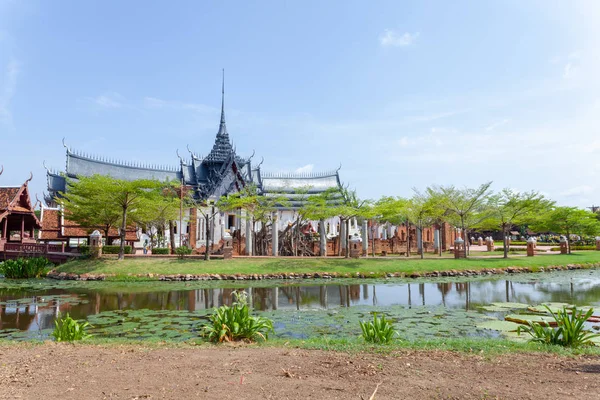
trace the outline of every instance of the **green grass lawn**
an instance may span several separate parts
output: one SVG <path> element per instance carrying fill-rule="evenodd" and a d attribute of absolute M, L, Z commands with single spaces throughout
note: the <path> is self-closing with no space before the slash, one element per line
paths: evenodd
<path fill-rule="evenodd" d="M 449 270 L 476 270 L 488 268 L 528 267 L 535 271 L 541 267 L 553 265 L 600 263 L 600 251 L 579 251 L 570 255 L 540 255 L 533 257 L 511 256 L 507 259 L 496 257 L 481 257 L 457 260 L 452 258 L 431 256 L 425 259 L 397 257 L 348 259 L 330 258 L 237 258 L 230 260 L 205 261 L 201 260 L 181 260 L 173 258 L 129 258 L 119 261 L 115 259 L 85 260 L 72 261 L 57 267 L 57 271 L 70 273 L 115 274 L 119 276 L 135 274 L 246 274 L 307 273 L 324 272 L 344 274 L 348 273 L 352 274 L 361 273 L 368 275 L 372 272 L 377 276 L 398 272 L 407 274 Z"/>

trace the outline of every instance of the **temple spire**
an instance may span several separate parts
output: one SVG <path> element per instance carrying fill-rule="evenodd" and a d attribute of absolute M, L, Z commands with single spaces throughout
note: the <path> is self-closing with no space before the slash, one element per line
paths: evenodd
<path fill-rule="evenodd" d="M 222 101 L 221 116 L 220 125 L 218 133 L 218 136 L 228 136 L 227 129 L 226 131 L 226 126 L 224 108 L 224 68 L 222 71 Z"/>

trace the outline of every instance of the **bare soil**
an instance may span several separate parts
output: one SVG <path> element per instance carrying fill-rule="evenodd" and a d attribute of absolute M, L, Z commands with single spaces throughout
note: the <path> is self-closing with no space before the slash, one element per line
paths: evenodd
<path fill-rule="evenodd" d="M 375 399 L 535 399 L 574 398 L 587 399 L 600 397 L 600 357 L 564 357 L 547 354 L 509 354 L 487 358 L 482 356 L 442 351 L 403 351 L 385 355 L 365 353 L 356 354 L 287 348 L 266 348 L 251 346 L 240 346 L 168 348 L 152 348 L 130 345 L 76 345 L 48 343 L 39 346 L 19 345 L 0 346 L 0 398 L 9 399 L 239 399 L 370 399 L 376 389 Z"/>

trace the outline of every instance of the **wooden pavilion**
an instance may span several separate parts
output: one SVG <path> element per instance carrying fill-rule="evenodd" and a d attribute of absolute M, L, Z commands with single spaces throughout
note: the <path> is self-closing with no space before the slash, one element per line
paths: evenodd
<path fill-rule="evenodd" d="M 14 251 L 25 251 L 28 246 L 36 246 L 35 231 L 41 228 L 41 224 L 34 212 L 34 207 L 31 202 L 28 185 L 32 178 L 32 176 L 20 186 L 14 187 L 0 187 L 0 253 L 11 250 Z"/>

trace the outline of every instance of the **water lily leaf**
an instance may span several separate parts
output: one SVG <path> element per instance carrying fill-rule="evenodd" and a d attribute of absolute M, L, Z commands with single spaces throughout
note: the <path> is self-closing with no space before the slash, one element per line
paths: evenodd
<path fill-rule="evenodd" d="M 481 323 L 477 325 L 478 328 L 498 331 L 503 332 L 507 332 L 516 331 L 521 324 L 510 321 L 502 320 L 495 320 L 493 321 L 486 321 Z"/>
<path fill-rule="evenodd" d="M 557 326 L 556 321 L 552 317 L 540 315 L 516 314 L 506 315 L 504 320 L 514 322 L 520 324 L 525 324 L 526 326 L 530 322 L 535 322 L 541 325 L 546 326 Z"/>

